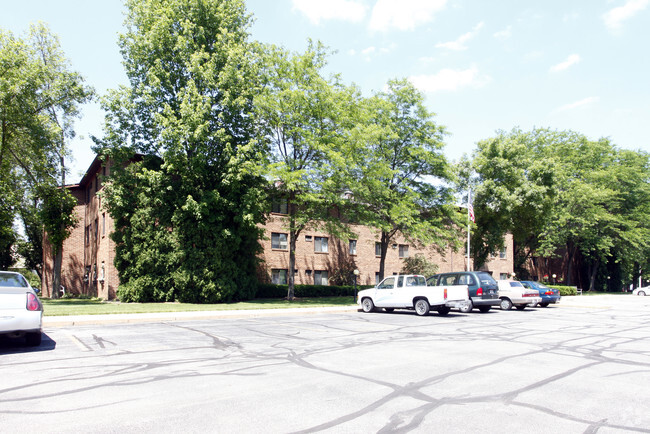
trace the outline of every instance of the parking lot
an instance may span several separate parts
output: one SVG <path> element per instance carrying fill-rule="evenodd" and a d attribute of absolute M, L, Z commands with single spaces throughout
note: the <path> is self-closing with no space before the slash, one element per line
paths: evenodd
<path fill-rule="evenodd" d="M 579 433 L 650 432 L 650 297 L 612 295 L 565 297 L 560 305 L 533 309 L 463 314 L 453 311 L 447 316 L 419 317 L 412 312 L 377 313 L 343 312 L 261 315 L 181 321 L 46 327 L 42 346 L 36 350 L 0 342 L 0 431 L 87 432 L 490 432 Z"/>

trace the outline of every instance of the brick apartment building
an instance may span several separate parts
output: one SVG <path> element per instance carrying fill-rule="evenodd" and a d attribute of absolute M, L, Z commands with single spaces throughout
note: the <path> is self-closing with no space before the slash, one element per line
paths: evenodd
<path fill-rule="evenodd" d="M 61 284 L 66 293 L 92 295 L 108 300 L 115 299 L 119 278 L 113 263 L 115 247 L 109 235 L 113 229 L 113 221 L 101 202 L 102 179 L 110 174 L 110 165 L 96 158 L 78 184 L 66 186 L 77 200 L 75 210 L 79 223 L 64 243 Z M 377 232 L 368 227 L 357 225 L 352 228 L 357 237 L 344 242 L 317 230 L 304 230 L 297 239 L 295 272 L 297 284 L 327 284 L 332 272 L 343 263 L 352 263 L 359 271 L 358 284 L 375 284 L 378 278 L 380 258 L 379 236 Z M 286 283 L 289 264 L 288 233 L 285 227 L 282 209 L 273 209 L 264 227 L 265 236 L 261 242 L 263 249 L 261 256 L 263 269 L 258 273 L 263 280 L 276 283 Z M 406 257 L 422 254 L 429 260 L 438 265 L 440 272 L 465 270 L 467 258 L 461 253 L 450 250 L 442 255 L 434 248 L 420 248 L 409 244 L 404 238 L 399 238 L 387 249 L 384 275 L 399 274 Z M 482 269 L 489 271 L 497 278 L 505 278 L 513 272 L 513 239 L 509 234 L 506 238 L 505 249 L 498 255 L 490 259 Z M 51 296 L 53 259 L 46 234 L 44 242 L 42 293 L 45 297 Z"/>

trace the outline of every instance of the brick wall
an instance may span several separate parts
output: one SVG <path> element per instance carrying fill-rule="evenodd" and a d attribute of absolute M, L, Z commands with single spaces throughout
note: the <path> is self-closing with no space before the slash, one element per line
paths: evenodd
<path fill-rule="evenodd" d="M 108 300 L 115 299 L 119 278 L 114 265 L 115 246 L 109 235 L 114 228 L 112 219 L 102 205 L 101 192 L 103 187 L 101 183 L 102 176 L 109 174 L 110 164 L 105 166 L 96 158 L 79 185 L 67 186 L 78 202 L 74 210 L 80 222 L 63 245 L 62 285 L 68 293 L 95 296 Z M 360 271 L 357 283 L 364 285 L 375 284 L 381 258 L 375 254 L 375 243 L 379 241 L 379 233 L 368 227 L 356 225 L 351 227 L 356 236 L 356 253 L 351 254 L 348 242 L 343 242 L 318 229 L 308 229 L 301 232 L 296 245 L 296 284 L 313 284 L 319 272 L 327 271 L 329 276 L 349 262 Z M 404 260 L 399 253 L 408 248 L 408 256 L 423 255 L 439 266 L 439 272 L 466 270 L 466 258 L 462 252 L 454 252 L 450 249 L 441 254 L 434 247 L 418 248 L 399 236 L 387 249 L 384 276 L 401 272 Z M 260 258 L 263 262 L 259 275 L 262 281 L 271 281 L 273 270 L 288 270 L 289 256 L 288 248 L 272 248 L 272 234 L 289 234 L 285 227 L 285 217 L 280 214 L 271 214 L 263 227 L 265 236 L 261 242 L 263 249 Z M 504 257 L 496 256 L 480 269 L 490 271 L 497 280 L 503 274 L 510 275 L 513 271 L 513 249 L 512 236 L 508 235 L 505 240 L 506 248 Z M 43 250 L 44 276 L 41 289 L 44 296 L 50 297 L 53 259 L 49 242 L 45 233 Z M 327 252 L 316 252 L 317 238 L 327 238 Z"/>

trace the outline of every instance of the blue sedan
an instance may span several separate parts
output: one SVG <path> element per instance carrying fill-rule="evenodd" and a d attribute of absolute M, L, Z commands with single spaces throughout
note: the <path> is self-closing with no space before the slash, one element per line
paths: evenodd
<path fill-rule="evenodd" d="M 559 303 L 561 297 L 560 293 L 558 289 L 551 288 L 539 282 L 533 281 L 521 281 L 521 283 L 524 287 L 538 290 L 542 300 L 539 305 L 546 308 L 550 304 Z"/>

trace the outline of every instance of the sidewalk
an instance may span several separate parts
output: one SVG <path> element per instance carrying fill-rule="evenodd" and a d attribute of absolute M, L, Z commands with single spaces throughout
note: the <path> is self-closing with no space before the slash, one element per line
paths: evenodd
<path fill-rule="evenodd" d="M 116 324 L 169 321 L 206 320 L 224 318 L 247 318 L 288 315 L 293 314 L 307 314 L 322 313 L 357 312 L 358 306 L 341 306 L 309 308 L 263 309 L 218 311 L 176 312 L 145 313 L 135 314 L 82 315 L 74 316 L 43 316 L 43 328 L 52 327 L 61 327 L 83 325 Z"/>

